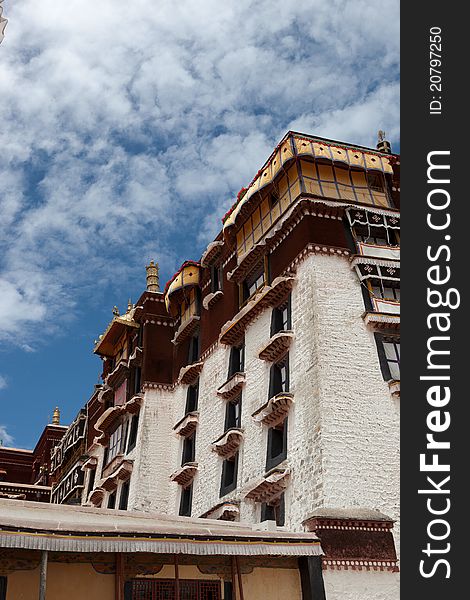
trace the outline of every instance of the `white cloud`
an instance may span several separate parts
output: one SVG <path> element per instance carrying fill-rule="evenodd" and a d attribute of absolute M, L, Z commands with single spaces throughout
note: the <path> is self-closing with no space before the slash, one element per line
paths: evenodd
<path fill-rule="evenodd" d="M 11 446 L 13 443 L 14 439 L 7 431 L 6 427 L 0 424 L 0 439 L 1 445 L 7 446 Z"/>
<path fill-rule="evenodd" d="M 1 390 L 7 387 L 7 381 L 5 377 L 1 375 L 0 376 L 0 390 Z"/>
<path fill-rule="evenodd" d="M 68 316 L 87 297 L 92 286 L 105 287 L 117 274 L 108 264 L 117 264 L 122 278 L 143 266 L 149 252 L 162 263 L 162 271 L 171 272 L 198 245 L 200 249 L 216 233 L 223 215 L 241 186 L 248 183 L 289 126 L 345 141 L 373 144 L 377 128 L 387 129 L 393 141 L 398 140 L 398 2 L 357 0 L 255 1 L 183 0 L 179 2 L 142 0 L 118 7 L 113 0 L 70 0 L 66 2 L 24 0 L 20 3 L 4 2 L 9 21 L 2 47 L 2 70 L 0 74 L 0 142 L 2 150 L 0 213 L 0 338 L 30 349 L 36 325 L 51 327 Z"/>

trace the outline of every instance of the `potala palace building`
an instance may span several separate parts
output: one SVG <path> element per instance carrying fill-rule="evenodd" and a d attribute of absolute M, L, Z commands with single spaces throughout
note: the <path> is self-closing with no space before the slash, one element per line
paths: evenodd
<path fill-rule="evenodd" d="M 222 229 L 197 261 L 186 261 L 163 289 L 159 286 L 157 263 L 147 266 L 147 287 L 135 304 L 130 303 L 124 314 L 116 313 L 93 349 L 103 360 L 102 382 L 52 451 L 48 472 L 52 503 L 80 505 L 116 511 L 135 511 L 216 522 L 239 522 L 262 532 L 310 533 L 320 543 L 322 555 L 317 592 L 308 596 L 305 586 L 282 597 L 339 600 L 391 600 L 398 599 L 400 339 L 400 269 L 399 158 L 381 137 L 377 150 L 289 131 L 224 218 Z M 186 596 L 193 598 L 229 598 L 228 589 L 221 585 L 219 595 Z M 170 598 L 156 593 L 128 598 Z"/>

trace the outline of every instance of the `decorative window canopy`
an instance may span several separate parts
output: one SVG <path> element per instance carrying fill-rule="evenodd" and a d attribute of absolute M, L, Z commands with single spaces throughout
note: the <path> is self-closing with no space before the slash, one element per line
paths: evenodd
<path fill-rule="evenodd" d="M 176 471 L 170 476 L 170 480 L 171 480 L 185 487 L 190 484 L 193 480 L 198 470 L 198 462 L 188 462 Z"/>
<path fill-rule="evenodd" d="M 200 262 L 202 267 L 208 267 L 214 264 L 214 263 L 221 253 L 223 248 L 224 242 L 216 240 L 210 243 L 207 247 L 201 258 Z"/>
<path fill-rule="evenodd" d="M 256 502 L 267 502 L 271 501 L 279 495 L 286 489 L 290 473 L 289 469 L 274 468 L 265 475 L 262 479 L 257 482 L 255 486 L 251 488 L 245 496 L 247 499 L 252 499 Z"/>
<path fill-rule="evenodd" d="M 196 330 L 199 325 L 200 320 L 200 316 L 196 315 L 191 315 L 187 320 L 183 321 L 176 332 L 172 341 L 174 345 L 181 343 L 186 340 L 194 334 Z"/>
<path fill-rule="evenodd" d="M 89 501 L 95 506 L 99 506 L 101 503 L 103 499 L 105 494 L 105 490 L 103 488 L 99 487 L 94 489 L 91 493 L 89 497 Z"/>
<path fill-rule="evenodd" d="M 211 449 L 225 459 L 232 457 L 237 452 L 244 437 L 242 428 L 231 428 L 225 432 L 216 440 L 211 445 Z"/>
<path fill-rule="evenodd" d="M 260 408 L 251 415 L 255 421 L 255 422 L 264 424 L 273 427 L 282 422 L 286 417 L 290 408 L 294 402 L 294 397 L 292 393 L 286 392 L 282 392 L 271 398 Z"/>
<path fill-rule="evenodd" d="M 246 376 L 244 372 L 237 372 L 229 378 L 223 385 L 219 387 L 217 391 L 217 395 L 225 400 L 231 400 L 237 396 L 241 391 L 244 385 L 246 380 Z"/>
<path fill-rule="evenodd" d="M 222 344 L 234 345 L 240 340 L 246 327 L 267 307 L 275 306 L 281 303 L 291 290 L 296 277 L 281 277 L 276 278 L 271 285 L 265 286 L 250 300 L 247 303 L 235 316 L 232 320 L 227 322 L 222 328 L 219 340 Z"/>
<path fill-rule="evenodd" d="M 117 487 L 120 481 L 125 481 L 129 479 L 131 475 L 133 467 L 133 461 L 129 460 L 123 460 L 117 468 L 108 476 L 102 481 L 101 486 L 104 489 L 109 492 L 114 491 Z"/>
<path fill-rule="evenodd" d="M 136 394 L 127 402 L 121 405 L 108 408 L 100 417 L 95 424 L 95 430 L 102 434 L 95 440 L 100 444 L 105 446 L 108 441 L 109 431 L 121 415 L 126 414 L 136 414 L 140 409 L 144 397 L 140 394 Z"/>
<path fill-rule="evenodd" d="M 235 521 L 239 516 L 240 511 L 239 508 L 239 504 L 236 502 L 225 502 L 218 504 L 202 515 L 201 514 L 201 518 L 215 519 L 219 520 L 230 521 Z"/>
<path fill-rule="evenodd" d="M 363 317 L 365 324 L 369 326 L 374 330 L 378 331 L 383 330 L 400 330 L 400 314 L 388 314 L 376 312 L 365 312 Z"/>
<path fill-rule="evenodd" d="M 277 333 L 261 348 L 258 354 L 260 359 L 270 362 L 274 362 L 280 359 L 288 350 L 294 338 L 294 333 L 290 330 L 285 330 Z"/>
<path fill-rule="evenodd" d="M 207 310 L 211 308 L 219 299 L 223 297 L 223 293 L 220 289 L 215 292 L 209 293 L 208 295 L 204 297 L 202 302 L 203 308 Z"/>
<path fill-rule="evenodd" d="M 196 410 L 185 415 L 173 428 L 175 433 L 184 437 L 188 437 L 193 433 L 197 426 L 198 422 L 199 414 Z"/>
<path fill-rule="evenodd" d="M 204 364 L 203 361 L 199 361 L 181 368 L 179 373 L 178 382 L 183 384 L 187 384 L 189 385 L 194 383 L 202 370 Z"/>

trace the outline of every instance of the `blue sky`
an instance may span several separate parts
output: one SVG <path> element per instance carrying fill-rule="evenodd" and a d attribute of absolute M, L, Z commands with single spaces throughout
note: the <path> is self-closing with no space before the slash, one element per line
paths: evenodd
<path fill-rule="evenodd" d="M 135 301 L 145 287 L 145 264 L 152 258 L 159 260 L 163 285 L 185 259 L 197 259 L 220 228 L 220 220 L 242 187 L 249 182 L 288 128 L 365 145 L 375 145 L 377 129 L 385 129 L 396 150 L 399 140 L 399 2 L 354 0 L 244 0 L 221 2 L 217 0 L 134 0 L 131 4 L 107 0 L 4 1 L 4 16 L 9 20 L 0 49 L 0 437 L 7 446 L 32 447 L 57 404 L 67 424 L 89 397 L 100 373 L 100 360 L 92 355 L 93 340 L 105 329 L 115 304 L 124 309 L 130 296 Z"/>

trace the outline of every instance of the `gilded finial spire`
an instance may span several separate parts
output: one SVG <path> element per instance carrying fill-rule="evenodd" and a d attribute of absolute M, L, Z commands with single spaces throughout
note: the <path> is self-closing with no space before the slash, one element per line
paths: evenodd
<path fill-rule="evenodd" d="M 127 312 L 130 312 L 134 307 L 134 306 L 130 298 L 129 297 L 127 308 Z"/>
<path fill-rule="evenodd" d="M 112 312 L 114 316 L 118 316 L 120 315 L 119 310 L 117 306 L 114 306 Z"/>
<path fill-rule="evenodd" d="M 146 287 L 147 291 L 158 292 L 160 288 L 159 287 L 159 265 L 152 260 L 148 263 L 150 264 L 146 266 L 146 273 L 147 271 L 146 280 L 147 284 Z"/>
<path fill-rule="evenodd" d="M 60 411 L 58 407 L 55 407 L 55 409 L 53 413 L 52 422 L 53 425 L 60 425 Z"/>

